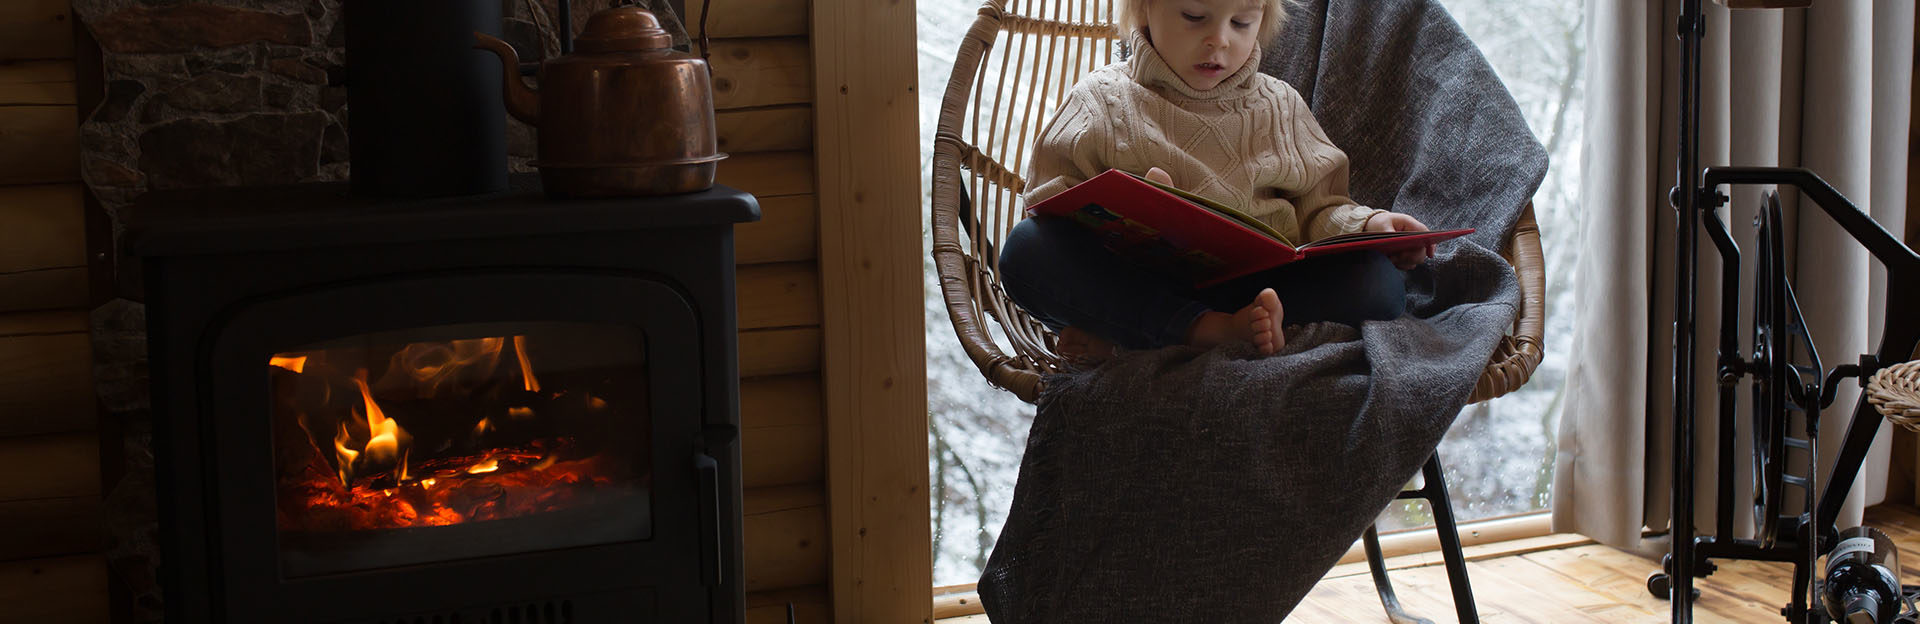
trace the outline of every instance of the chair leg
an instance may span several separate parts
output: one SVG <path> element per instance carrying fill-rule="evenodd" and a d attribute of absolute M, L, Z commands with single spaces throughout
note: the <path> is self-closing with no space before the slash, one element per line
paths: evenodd
<path fill-rule="evenodd" d="M 1392 624 L 1434 624 L 1429 620 L 1407 613 L 1400 604 L 1393 588 L 1386 569 L 1376 527 L 1370 525 L 1364 533 L 1363 541 L 1369 566 L 1376 590 L 1389 619 Z"/>
<path fill-rule="evenodd" d="M 1478 624 L 1478 618 L 1457 529 L 1445 483 L 1443 472 L 1436 452 L 1423 467 L 1424 491 L 1435 519 L 1439 539 L 1460 624 Z"/>

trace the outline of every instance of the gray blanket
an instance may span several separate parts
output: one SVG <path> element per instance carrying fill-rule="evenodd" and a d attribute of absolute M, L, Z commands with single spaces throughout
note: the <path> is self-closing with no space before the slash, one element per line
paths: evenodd
<path fill-rule="evenodd" d="M 1035 417 L 1009 515 L 978 588 L 994 622 L 1274 622 L 1284 618 L 1429 457 L 1465 401 L 1501 335 L 1512 326 L 1518 300 L 1516 280 L 1496 250 L 1545 174 L 1546 156 L 1510 96 L 1473 44 L 1435 0 L 1311 0 L 1299 3 L 1285 33 L 1264 51 L 1263 70 L 1296 86 L 1333 139 L 1353 157 L 1353 196 L 1362 203 L 1412 214 L 1434 228 L 1476 227 L 1477 234 L 1441 246 L 1439 257 L 1409 274 L 1409 316 L 1356 328 L 1329 323 L 1293 328 L 1280 355 L 1256 359 L 1249 345 L 1123 353 L 1093 371 L 1050 377 Z"/>

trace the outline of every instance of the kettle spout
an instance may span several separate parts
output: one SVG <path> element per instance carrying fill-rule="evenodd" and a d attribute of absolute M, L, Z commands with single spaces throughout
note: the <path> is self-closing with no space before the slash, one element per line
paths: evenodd
<path fill-rule="evenodd" d="M 517 54 L 509 44 L 497 38 L 475 31 L 476 48 L 492 52 L 498 56 L 503 64 L 504 87 L 503 94 L 507 111 L 516 118 L 530 125 L 538 126 L 539 104 L 537 93 L 527 85 L 519 75 L 519 60 Z"/>

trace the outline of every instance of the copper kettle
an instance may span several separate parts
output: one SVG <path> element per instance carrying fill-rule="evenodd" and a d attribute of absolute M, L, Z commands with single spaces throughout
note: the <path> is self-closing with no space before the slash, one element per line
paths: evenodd
<path fill-rule="evenodd" d="M 518 77 L 519 57 L 505 41 L 476 32 L 477 47 L 496 53 L 502 60 L 505 78 L 504 100 L 509 114 L 538 129 L 537 167 L 547 194 L 556 197 L 600 197 L 671 194 L 705 190 L 713 185 L 716 162 L 727 156 L 717 151 L 712 88 L 705 60 L 671 50 L 671 38 L 651 12 L 629 5 L 595 12 L 574 42 L 575 52 L 541 63 L 537 93 Z"/>

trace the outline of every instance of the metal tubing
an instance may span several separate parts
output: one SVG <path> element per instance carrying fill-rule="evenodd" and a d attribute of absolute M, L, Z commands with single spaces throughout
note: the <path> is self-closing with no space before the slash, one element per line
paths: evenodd
<path fill-rule="evenodd" d="M 560 50 L 563 55 L 572 53 L 573 48 L 573 28 L 571 12 L 571 0 L 559 0 L 557 3 L 559 40 Z"/>
<path fill-rule="evenodd" d="M 1902 243 L 1815 173 L 1805 168 L 1787 167 L 1712 167 L 1705 172 L 1705 185 L 1710 189 L 1722 185 L 1751 184 L 1785 184 L 1794 186 L 1810 198 L 1892 272 L 1898 269 L 1903 273 L 1920 269 L 1920 256 Z"/>
<path fill-rule="evenodd" d="M 1696 284 L 1695 250 L 1698 191 L 1698 155 L 1700 68 L 1700 49 L 1704 28 L 1701 0 L 1685 0 L 1677 28 L 1681 43 L 1680 130 L 1675 192 L 1669 199 L 1676 209 L 1676 294 L 1674 322 L 1672 440 L 1673 467 L 1672 510 L 1670 531 L 1672 572 L 1670 597 L 1673 624 L 1691 624 L 1694 565 L 1692 423 L 1693 295 Z"/>
<path fill-rule="evenodd" d="M 1716 504 L 1716 536 L 1729 537 L 1733 535 L 1733 501 L 1735 494 L 1732 476 L 1737 474 L 1734 461 L 1737 402 L 1735 396 L 1738 379 L 1744 374 L 1745 364 L 1737 339 L 1740 252 L 1716 209 L 1706 209 L 1702 214 L 1710 238 L 1722 259 L 1722 299 L 1719 322 L 1720 334 L 1717 375 L 1719 424 L 1717 461 L 1720 475 Z"/>
<path fill-rule="evenodd" d="M 1444 475 L 1436 452 L 1424 466 L 1423 473 L 1426 489 L 1431 490 L 1430 507 L 1434 516 L 1459 622 L 1463 624 L 1478 624 L 1477 610 L 1469 582 L 1456 522 L 1452 512 L 1450 501 L 1445 485 Z"/>
<path fill-rule="evenodd" d="M 1429 620 L 1413 615 L 1405 611 L 1392 587 L 1385 564 L 1376 526 L 1370 524 L 1363 536 L 1363 545 L 1367 556 L 1370 572 L 1379 598 L 1391 624 L 1434 624 Z"/>

